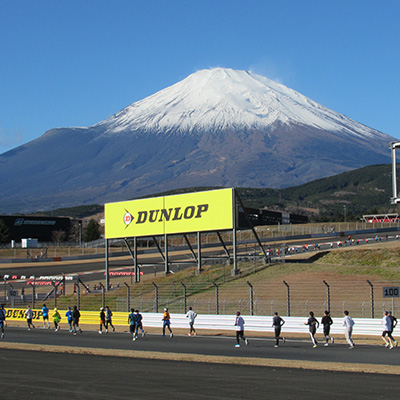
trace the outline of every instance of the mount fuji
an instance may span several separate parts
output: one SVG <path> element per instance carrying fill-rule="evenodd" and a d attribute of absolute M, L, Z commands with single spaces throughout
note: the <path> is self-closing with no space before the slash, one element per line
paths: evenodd
<path fill-rule="evenodd" d="M 79 205 L 124 200 L 140 196 L 178 188 L 197 186 L 235 186 L 279 188 L 296 185 L 367 165 L 390 162 L 389 142 L 394 141 L 393 137 L 368 127 L 323 106 L 287 87 L 250 72 L 219 68 L 197 71 L 180 82 L 132 104 L 116 114 L 90 127 L 52 129 L 37 139 L 0 155 L 0 213 L 27 212 Z"/>

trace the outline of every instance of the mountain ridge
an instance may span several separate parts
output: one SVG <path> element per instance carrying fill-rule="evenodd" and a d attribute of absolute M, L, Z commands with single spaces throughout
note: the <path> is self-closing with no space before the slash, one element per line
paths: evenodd
<path fill-rule="evenodd" d="M 0 212 L 29 212 L 33 210 L 66 207 L 76 204 L 104 203 L 174 189 L 197 186 L 226 186 L 283 188 L 296 185 L 363 166 L 391 162 L 388 144 L 394 138 L 354 121 L 319 104 L 291 89 L 254 74 L 242 71 L 218 69 L 200 71 L 177 83 L 125 108 L 112 116 L 90 127 L 60 128 L 52 129 L 37 139 L 0 155 Z M 144 105 L 147 112 L 140 115 L 143 126 L 136 119 L 137 109 Z M 182 108 L 180 96 L 195 108 Z M 315 115 L 325 116 L 325 121 L 316 123 Z M 292 118 L 299 106 L 300 110 L 296 121 Z M 199 86 L 190 84 L 194 80 L 204 82 Z M 320 124 L 326 124 L 331 130 L 321 129 Z M 253 124 L 250 119 L 255 117 L 260 124 Z M 203 129 L 205 121 L 211 122 L 207 129 Z"/>

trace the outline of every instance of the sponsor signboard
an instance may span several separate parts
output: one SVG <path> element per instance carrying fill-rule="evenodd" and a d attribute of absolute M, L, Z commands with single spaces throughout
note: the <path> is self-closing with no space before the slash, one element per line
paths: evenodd
<path fill-rule="evenodd" d="M 107 239 L 127 237 L 155 236 L 157 235 L 233 229 L 233 189 L 215 190 L 152 198 L 105 204 L 105 235 Z"/>

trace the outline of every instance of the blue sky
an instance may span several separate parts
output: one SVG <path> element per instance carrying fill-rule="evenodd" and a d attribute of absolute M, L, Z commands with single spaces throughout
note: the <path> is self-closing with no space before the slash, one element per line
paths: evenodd
<path fill-rule="evenodd" d="M 307 1 L 289 0 L 184 0 L 156 1 L 121 0 L 109 1 L 97 0 L 63 1 L 1 0 L 0 5 L 0 153 L 39 137 L 46 131 L 56 127 L 89 126 L 106 118 L 130 104 L 181 80 L 197 70 L 219 66 L 252 71 L 282 83 L 334 110 L 400 139 L 400 2 L 396 0 L 383 2 L 366 0 Z"/>

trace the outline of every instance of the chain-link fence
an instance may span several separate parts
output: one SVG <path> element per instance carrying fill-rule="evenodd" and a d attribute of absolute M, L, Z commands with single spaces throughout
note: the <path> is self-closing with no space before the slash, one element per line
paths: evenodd
<path fill-rule="evenodd" d="M 29 293 L 25 292 L 24 297 L 13 298 L 10 286 L 1 288 L 0 302 L 9 307 L 21 307 L 28 304 L 41 307 L 43 302 L 62 309 L 75 305 L 84 310 L 96 310 L 106 305 L 115 311 L 127 312 L 131 307 L 147 312 L 160 312 L 167 306 L 172 313 L 185 313 L 190 305 L 197 313 L 210 314 L 233 314 L 238 310 L 247 315 L 271 315 L 276 311 L 283 315 L 294 316 L 307 316 L 310 309 L 320 316 L 326 308 L 331 311 L 332 316 L 340 317 L 347 308 L 354 317 L 380 318 L 385 310 L 396 311 L 400 306 L 399 297 L 384 297 L 384 287 L 398 287 L 400 283 L 394 282 L 359 280 L 351 280 L 332 281 L 327 279 L 319 282 L 294 281 L 252 282 L 250 277 L 249 281 L 215 282 L 205 282 L 177 281 L 166 283 L 146 282 L 134 284 L 123 283 L 107 291 L 101 283 L 89 291 L 84 283 L 74 283 L 74 291 L 64 296 L 62 288 L 53 285 L 47 292 L 35 292 L 34 286 Z M 396 291 L 391 294 L 399 295 Z"/>

